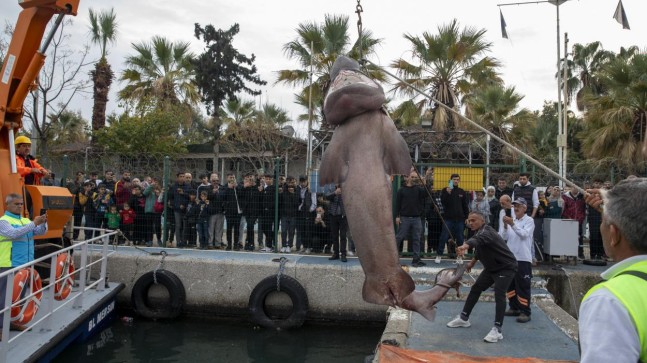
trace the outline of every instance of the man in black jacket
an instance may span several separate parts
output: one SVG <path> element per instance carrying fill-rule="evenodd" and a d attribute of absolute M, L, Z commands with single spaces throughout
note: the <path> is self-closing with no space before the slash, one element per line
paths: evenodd
<path fill-rule="evenodd" d="M 438 250 L 438 256 L 443 256 L 445 245 L 450 237 L 453 239 L 457 246 L 462 246 L 464 239 L 464 235 L 465 221 L 469 214 L 469 198 L 467 193 L 459 187 L 460 177 L 458 174 L 452 174 L 448 187 L 442 190 L 441 195 L 441 200 L 443 205 L 445 225 L 441 234 Z M 452 250 L 449 255 L 453 254 Z"/>
<path fill-rule="evenodd" d="M 485 218 L 480 212 L 473 212 L 469 214 L 468 221 L 469 228 L 476 233 L 465 244 L 457 248 L 457 254 L 462 255 L 470 248 L 476 248 L 475 257 L 465 266 L 468 273 L 474 266 L 477 260 L 480 260 L 484 267 L 471 289 L 461 313 L 457 318 L 449 322 L 447 326 L 453 328 L 470 326 L 469 317 L 482 292 L 494 284 L 496 309 L 494 326 L 484 339 L 487 342 L 495 343 L 503 338 L 501 331 L 506 305 L 506 292 L 517 270 L 517 261 L 515 257 L 499 234 L 490 226 L 485 223 Z"/>
<path fill-rule="evenodd" d="M 413 256 L 412 267 L 420 267 L 426 265 L 420 258 L 420 240 L 422 229 L 421 215 L 424 211 L 424 204 L 426 196 L 425 190 L 419 186 L 420 182 L 416 171 L 412 171 L 406 179 L 405 185 L 398 190 L 396 198 L 396 223 L 398 230 L 396 237 L 396 241 L 399 250 L 405 238 L 409 240 L 412 245 Z"/>

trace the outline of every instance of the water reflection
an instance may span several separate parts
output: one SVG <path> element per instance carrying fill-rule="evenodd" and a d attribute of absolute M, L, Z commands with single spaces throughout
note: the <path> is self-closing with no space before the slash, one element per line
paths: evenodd
<path fill-rule="evenodd" d="M 353 327 L 306 325 L 301 329 L 289 331 L 276 331 L 264 329 L 257 329 L 246 323 L 186 318 L 172 322 L 155 322 L 137 319 L 130 323 L 118 320 L 85 344 L 75 344 L 63 352 L 54 362 L 90 362 L 94 363 L 121 362 L 260 362 L 266 363 L 307 362 L 362 362 L 366 356 L 372 353 L 385 326 Z"/>

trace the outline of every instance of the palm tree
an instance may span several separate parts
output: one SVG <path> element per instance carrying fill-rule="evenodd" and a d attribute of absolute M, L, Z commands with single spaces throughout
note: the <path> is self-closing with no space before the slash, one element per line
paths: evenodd
<path fill-rule="evenodd" d="M 502 83 L 497 72 L 499 63 L 496 59 L 485 55 L 490 50 L 492 43 L 485 41 L 485 30 L 468 27 L 461 30 L 456 19 L 448 24 L 440 26 L 436 35 L 424 31 L 421 37 L 408 34 L 403 35 L 412 45 L 411 53 L 414 61 L 410 62 L 402 58 L 395 60 L 391 65 L 407 82 L 428 93 L 437 100 L 458 111 L 461 102 L 467 99 L 474 89 L 489 85 Z M 439 106 L 434 102 L 421 99 L 418 103 L 418 107 L 422 109 L 427 105 L 432 108 L 433 118 L 433 128 L 438 131 L 454 130 L 457 125 L 455 118 L 450 112 Z M 418 94 L 402 82 L 397 82 L 394 88 L 396 92 L 409 97 L 414 97 Z"/>
<path fill-rule="evenodd" d="M 615 166 L 628 173 L 642 172 L 645 168 L 644 157 L 641 152 L 641 143 L 644 142 L 647 129 L 647 85 L 645 81 L 647 77 L 647 54 L 636 54 L 629 58 L 618 57 L 606 64 L 597 75 L 605 91 L 603 95 L 596 97 L 591 97 L 587 103 L 588 111 L 585 116 L 585 128 L 581 135 L 583 149 L 587 157 L 601 159 L 611 158 Z"/>
<path fill-rule="evenodd" d="M 330 72 L 334 62 L 338 56 L 343 55 L 359 60 L 360 56 L 364 57 L 373 54 L 376 46 L 380 44 L 381 40 L 373 38 L 372 33 L 365 29 L 355 43 L 351 43 L 349 32 L 349 17 L 341 15 L 332 15 L 326 14 L 323 24 L 312 22 L 299 24 L 297 29 L 298 37 L 286 44 L 282 47 L 288 58 L 296 60 L 299 65 L 298 69 L 279 70 L 276 83 L 283 83 L 296 87 L 302 87 L 297 96 L 299 103 L 307 107 L 310 101 L 310 67 L 312 62 L 314 68 L 313 77 L 312 102 L 314 108 L 322 108 L 326 89 L 330 81 Z M 373 67 L 367 67 L 367 74 L 378 81 L 383 81 L 385 77 L 384 73 Z"/>
<path fill-rule="evenodd" d="M 519 110 L 519 103 L 525 97 L 516 92 L 515 87 L 504 87 L 497 85 L 492 85 L 479 90 L 470 97 L 467 103 L 471 110 L 475 122 L 476 122 L 502 139 L 529 151 L 530 140 L 529 135 L 536 118 L 535 114 L 524 108 Z M 511 155 L 504 155 L 503 145 L 495 143 L 493 149 L 494 160 L 497 162 L 503 162 Z"/>
<path fill-rule="evenodd" d="M 50 125 L 48 141 L 49 141 L 56 145 L 68 144 L 78 142 L 83 142 L 87 140 L 86 127 L 88 126 L 86 120 L 83 119 L 80 112 L 75 112 L 67 110 L 59 114 L 53 113 L 48 115 Z"/>
<path fill-rule="evenodd" d="M 92 117 L 92 130 L 96 131 L 104 127 L 106 122 L 106 108 L 110 87 L 114 78 L 114 74 L 106 58 L 108 44 L 115 43 L 117 36 L 117 28 L 116 15 L 113 8 L 108 11 L 101 11 L 98 14 L 91 9 L 89 10 L 91 39 L 92 43 L 100 47 L 101 55 L 100 59 L 95 65 L 95 69 L 90 72 L 93 83 L 93 91 L 94 101 Z"/>
<path fill-rule="evenodd" d="M 266 103 L 261 110 L 256 112 L 256 121 L 274 124 L 280 127 L 290 121 L 287 111 L 273 104 Z"/>
<path fill-rule="evenodd" d="M 576 103 L 579 111 L 584 111 L 585 107 L 585 95 L 599 95 L 603 93 L 602 85 L 595 75 L 601 68 L 606 63 L 614 57 L 613 52 L 603 50 L 600 42 L 597 41 L 584 45 L 577 43 L 573 45 L 573 59 L 568 61 L 567 66 L 568 77 L 567 86 L 569 98 L 566 103 L 570 103 L 570 99 L 576 92 Z"/>
<path fill-rule="evenodd" d="M 166 104 L 177 105 L 177 104 L 196 105 L 201 99 L 197 88 L 193 81 L 192 59 L 193 55 L 189 50 L 190 42 L 180 42 L 174 43 L 163 37 L 154 36 L 149 43 L 145 42 L 132 45 L 137 54 L 126 57 L 126 68 L 119 79 L 128 83 L 119 93 L 119 99 L 134 103 L 138 111 L 143 113 L 151 108 L 162 107 Z"/>
<path fill-rule="evenodd" d="M 255 102 L 250 100 L 246 101 L 241 101 L 237 99 L 230 99 L 225 102 L 225 104 L 220 108 L 219 112 L 220 118 L 227 124 L 235 124 L 239 126 L 243 123 L 252 120 L 256 112 L 255 107 Z"/>

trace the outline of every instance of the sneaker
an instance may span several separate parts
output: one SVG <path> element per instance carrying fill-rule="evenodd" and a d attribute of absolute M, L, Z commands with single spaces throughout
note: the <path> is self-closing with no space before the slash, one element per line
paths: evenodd
<path fill-rule="evenodd" d="M 353 255 L 354 257 L 354 253 L 351 251 L 347 251 L 347 255 L 352 257 Z"/>
<path fill-rule="evenodd" d="M 519 310 L 509 309 L 505 311 L 504 315 L 507 316 L 512 316 L 517 317 L 521 315 L 521 312 Z"/>
<path fill-rule="evenodd" d="M 471 324 L 468 319 L 467 321 L 462 319 L 461 319 L 460 315 L 453 320 L 448 323 L 447 322 L 447 327 L 453 328 L 462 327 L 466 328 L 471 326 Z"/>
<path fill-rule="evenodd" d="M 264 247 L 259 250 L 262 252 L 272 252 L 272 249 L 268 247 Z"/>
<path fill-rule="evenodd" d="M 439 255 L 437 255 L 435 259 L 435 263 L 438 264 L 442 263 L 441 262 L 441 256 Z"/>
<path fill-rule="evenodd" d="M 519 323 L 526 323 L 530 321 L 531 320 L 530 316 L 526 315 L 522 313 L 516 318 L 516 321 Z"/>
<path fill-rule="evenodd" d="M 328 260 L 337 260 L 339 259 L 339 255 L 335 255 L 331 256 Z"/>
<path fill-rule="evenodd" d="M 341 258 L 341 262 L 347 262 L 347 259 L 345 255 L 342 255 Z"/>
<path fill-rule="evenodd" d="M 310 248 L 306 248 L 304 252 L 306 254 L 311 254 L 311 250 Z"/>
<path fill-rule="evenodd" d="M 425 264 L 424 262 L 420 260 L 417 260 L 412 262 L 411 266 L 415 267 L 419 267 L 426 266 L 426 262 Z"/>
<path fill-rule="evenodd" d="M 496 327 L 493 327 L 489 333 L 484 337 L 484 341 L 491 343 L 495 343 L 503 339 L 503 337 L 502 333 L 500 333 Z"/>

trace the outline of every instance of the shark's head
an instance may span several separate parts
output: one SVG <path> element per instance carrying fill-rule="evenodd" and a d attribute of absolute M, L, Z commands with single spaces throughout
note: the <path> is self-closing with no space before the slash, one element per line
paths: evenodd
<path fill-rule="evenodd" d="M 343 70 L 350 70 L 359 71 L 360 69 L 359 63 L 355 60 L 346 56 L 339 56 L 335 61 L 332 68 L 330 75 L 330 80 L 333 81 L 339 74 Z"/>

